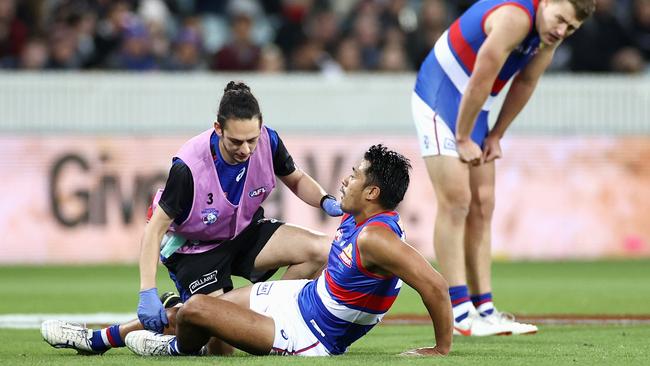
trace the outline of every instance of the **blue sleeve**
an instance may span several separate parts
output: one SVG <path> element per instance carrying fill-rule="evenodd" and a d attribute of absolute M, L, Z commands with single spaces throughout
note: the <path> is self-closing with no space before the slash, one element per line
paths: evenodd
<path fill-rule="evenodd" d="M 274 130 L 267 126 L 265 126 L 267 130 L 269 135 L 272 152 L 272 155 L 276 156 L 275 155 L 277 151 L 279 138 L 278 133 Z"/>

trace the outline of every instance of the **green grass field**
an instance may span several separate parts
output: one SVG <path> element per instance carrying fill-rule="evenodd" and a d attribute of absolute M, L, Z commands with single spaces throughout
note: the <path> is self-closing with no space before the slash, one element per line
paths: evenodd
<path fill-rule="evenodd" d="M 579 365 L 650 364 L 650 324 L 609 325 L 541 325 L 539 334 L 531 336 L 476 338 L 455 338 L 452 353 L 443 359 L 415 359 L 396 356 L 400 351 L 432 344 L 432 328 L 425 325 L 381 325 L 352 346 L 348 354 L 339 357 L 312 359 L 268 357 L 253 357 L 241 353 L 225 358 L 185 358 L 172 360 L 175 365 L 204 364 L 235 365 L 405 365 L 418 364 L 461 365 L 467 364 L 498 365 L 508 364 L 555 365 L 574 364 Z M 533 315 L 556 314 L 593 315 L 650 315 L 650 261 L 634 261 L 577 262 L 543 263 L 533 262 L 511 263 L 495 263 L 493 274 L 497 306 L 512 313 Z M 42 267 L 8 266 L 0 268 L 0 290 L 5 299 L 0 304 L 0 314 L 27 313 L 67 313 L 134 312 L 137 305 L 138 275 L 136 266 L 52 266 Z M 0 363 L 10 365 L 137 365 L 170 363 L 170 359 L 148 359 L 135 356 L 125 349 L 112 350 L 103 356 L 79 357 L 71 350 L 55 350 L 42 341 L 38 330 L 0 329 Z M 416 293 L 405 287 L 389 315 L 426 313 Z M 162 268 L 159 277 L 160 291 L 173 289 Z"/>

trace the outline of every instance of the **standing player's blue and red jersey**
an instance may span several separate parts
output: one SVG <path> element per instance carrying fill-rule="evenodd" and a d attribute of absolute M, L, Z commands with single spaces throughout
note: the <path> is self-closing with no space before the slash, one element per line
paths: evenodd
<path fill-rule="evenodd" d="M 534 26 L 539 0 L 482 0 L 477 2 L 461 15 L 439 39 L 423 63 L 417 76 L 415 92 L 433 111 L 442 118 L 454 133 L 460 102 L 475 66 L 477 54 L 487 36 L 484 27 L 486 18 L 498 8 L 507 5 L 519 7 L 527 13 L 530 19 L 530 30 L 528 35 L 508 57 L 493 84 L 491 92 L 478 117 L 471 138 L 480 146 L 488 133 L 488 112 L 496 96 L 513 76 L 527 65 L 537 51 L 540 44 L 540 38 Z"/>
<path fill-rule="evenodd" d="M 399 214 L 394 211 L 386 211 L 371 217 L 363 222 L 357 224 L 352 216 L 345 214 L 335 236 L 329 255 L 327 268 L 318 279 L 309 283 L 301 290 L 298 301 L 299 308 L 305 322 L 312 332 L 331 354 L 343 354 L 348 346 L 365 334 L 380 321 L 396 299 L 402 284 L 401 280 L 395 276 L 381 276 L 367 271 L 360 261 L 356 238 L 363 228 L 369 226 L 383 226 L 392 231 L 403 240 L 404 232 L 399 224 Z"/>

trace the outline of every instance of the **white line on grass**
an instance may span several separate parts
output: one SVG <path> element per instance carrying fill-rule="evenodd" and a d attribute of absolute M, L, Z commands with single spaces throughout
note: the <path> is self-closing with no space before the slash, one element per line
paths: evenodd
<path fill-rule="evenodd" d="M 100 324 L 114 324 L 123 323 L 137 318 L 136 314 L 130 313 L 95 313 L 91 314 L 6 314 L 0 315 L 0 328 L 25 329 L 39 329 L 43 320 L 56 319 L 67 321 L 73 323 L 93 325 Z"/>

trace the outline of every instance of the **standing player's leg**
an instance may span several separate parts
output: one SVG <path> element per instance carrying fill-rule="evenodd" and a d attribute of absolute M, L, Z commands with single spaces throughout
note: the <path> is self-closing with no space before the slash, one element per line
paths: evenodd
<path fill-rule="evenodd" d="M 495 162 L 491 162 L 470 167 L 470 187 L 472 196 L 469 213 L 467 217 L 465 235 L 466 268 L 468 284 L 473 303 L 481 315 L 488 315 L 493 312 L 491 280 L 491 224 L 495 202 Z"/>
<path fill-rule="evenodd" d="M 492 259 L 491 252 L 491 225 L 495 203 L 495 163 L 491 162 L 470 168 L 470 183 L 472 198 L 466 225 L 465 247 L 468 282 L 472 301 L 482 320 L 512 334 L 534 334 L 538 330 L 536 326 L 529 324 L 516 322 L 513 316 L 507 313 L 499 312 L 494 306 L 492 299 L 491 270 Z"/>
<path fill-rule="evenodd" d="M 441 272 L 449 284 L 455 324 L 459 324 L 467 318 L 472 307 L 467 288 L 467 282 L 465 270 L 465 252 L 463 242 L 466 218 L 469 211 L 471 196 L 469 185 L 469 170 L 466 164 L 462 163 L 458 158 L 446 156 L 431 156 L 424 159 L 436 195 L 437 205 L 437 210 L 434 228 L 434 246 L 437 262 Z"/>

